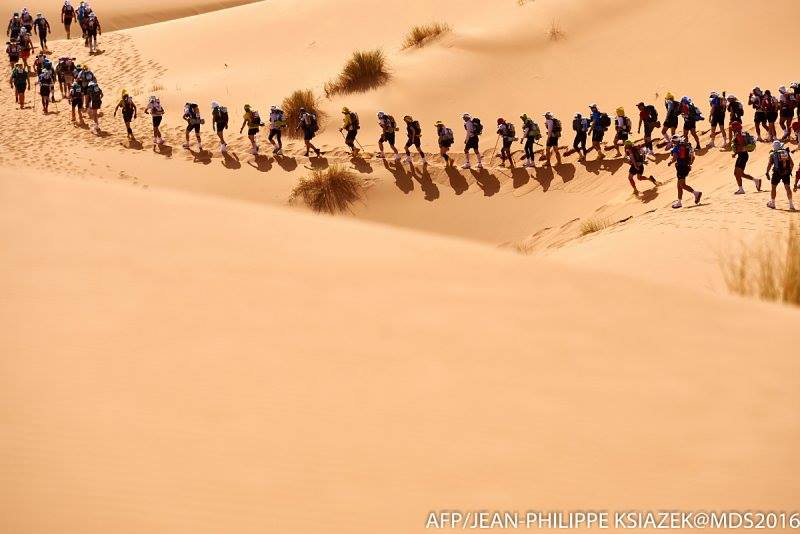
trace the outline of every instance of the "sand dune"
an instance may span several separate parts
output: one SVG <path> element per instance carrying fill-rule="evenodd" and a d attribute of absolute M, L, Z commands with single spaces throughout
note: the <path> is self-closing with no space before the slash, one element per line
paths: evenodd
<path fill-rule="evenodd" d="M 679 506 L 790 508 L 797 493 L 795 444 L 798 440 L 795 335 L 778 326 L 798 322 L 798 311 L 591 272 L 548 261 L 522 262 L 518 256 L 467 243 L 266 208 L 61 178 L 1 176 L 3 318 L 0 428 L 3 434 L 0 515 L 8 532 L 197 532 L 285 530 L 296 532 L 422 532 L 425 514 L 434 507 L 462 507 Z M 749 331 L 757 316 L 760 333 Z"/>

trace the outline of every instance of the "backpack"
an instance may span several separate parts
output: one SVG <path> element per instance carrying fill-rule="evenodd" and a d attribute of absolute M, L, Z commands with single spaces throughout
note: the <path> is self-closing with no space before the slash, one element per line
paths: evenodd
<path fill-rule="evenodd" d="M 308 113 L 307 115 L 309 120 L 308 125 L 309 130 L 312 132 L 316 132 L 319 130 L 319 126 L 317 116 L 315 113 Z"/>
<path fill-rule="evenodd" d="M 516 136 L 515 126 L 511 123 L 510 122 L 506 123 L 506 136 L 508 137 L 515 138 Z"/>
<path fill-rule="evenodd" d="M 285 115 L 283 111 L 279 109 L 274 113 L 276 114 L 275 119 L 275 125 L 279 127 L 281 127 L 285 126 Z"/>
<path fill-rule="evenodd" d="M 729 109 L 732 115 L 742 117 L 744 113 L 743 106 L 739 100 L 733 102 L 729 105 Z"/>
<path fill-rule="evenodd" d="M 797 105 L 797 95 L 793 93 L 789 93 L 787 92 L 786 94 L 785 107 L 790 110 L 795 108 Z"/>
<path fill-rule="evenodd" d="M 384 121 L 387 126 L 387 130 L 388 129 L 393 132 L 397 130 L 396 122 L 393 116 L 389 115 L 386 115 Z"/>
<path fill-rule="evenodd" d="M 777 173 L 782 174 L 787 174 L 791 172 L 790 165 L 790 158 L 788 150 L 782 149 L 777 151 L 773 151 L 771 155 L 773 163 Z"/>
<path fill-rule="evenodd" d="M 450 143 L 454 142 L 454 135 L 452 129 L 448 128 L 443 128 L 440 133 L 439 138 L 440 142 L 450 142 Z"/>
<path fill-rule="evenodd" d="M 74 7 L 70 5 L 65 5 L 63 8 L 63 12 L 66 17 L 71 18 L 73 17 L 74 13 Z"/>
<path fill-rule="evenodd" d="M 44 69 L 43 69 L 41 74 L 40 75 L 40 83 L 45 84 L 52 84 L 52 74 L 50 70 Z"/>
<path fill-rule="evenodd" d="M 527 130 L 527 137 L 537 140 L 541 138 L 541 132 L 539 126 L 531 119 L 527 119 L 529 120 L 525 123 L 525 127 Z"/>
<path fill-rule="evenodd" d="M 559 119 L 553 118 L 552 121 L 552 136 L 557 138 L 561 136 L 562 131 L 562 127 L 561 123 Z"/>
<path fill-rule="evenodd" d="M 612 123 L 611 119 L 606 113 L 602 113 L 600 116 L 600 124 L 602 128 L 606 129 L 610 127 Z"/>
<path fill-rule="evenodd" d="M 264 125 L 263 124 L 261 120 L 259 112 L 255 110 L 251 110 L 250 113 L 250 118 L 248 126 L 253 127 Z"/>
<path fill-rule="evenodd" d="M 756 149 L 756 141 L 754 137 L 748 132 L 744 132 L 745 146 L 745 150 L 748 152 L 754 152 Z"/>
<path fill-rule="evenodd" d="M 682 142 L 678 145 L 678 149 L 676 155 L 676 159 L 681 162 L 685 162 L 688 163 L 691 158 L 692 150 L 691 145 L 686 142 Z"/>
<path fill-rule="evenodd" d="M 216 124 L 227 127 L 229 119 L 228 112 L 227 108 L 223 106 L 219 106 L 213 110 L 212 114 L 212 118 Z"/>
<path fill-rule="evenodd" d="M 762 109 L 766 112 L 772 112 L 776 111 L 776 105 L 774 97 L 765 97 L 762 101 Z"/>
<path fill-rule="evenodd" d="M 475 136 L 479 136 L 482 135 L 483 131 L 483 126 L 479 118 L 473 118 L 472 120 L 473 128 L 473 132 Z"/>
<path fill-rule="evenodd" d="M 350 121 L 351 121 L 350 125 L 351 129 L 358 130 L 360 129 L 360 122 L 357 113 L 353 112 L 350 112 Z"/>
<path fill-rule="evenodd" d="M 133 105 L 133 100 L 131 96 L 130 95 L 126 95 L 122 100 L 121 102 L 123 110 L 124 111 L 132 111 Z"/>
<path fill-rule="evenodd" d="M 696 122 L 703 121 L 705 120 L 700 110 L 697 106 L 691 105 L 689 111 L 690 115 Z"/>
<path fill-rule="evenodd" d="M 22 85 L 22 83 L 28 84 L 28 73 L 23 69 L 17 69 L 15 68 L 12 74 L 13 78 L 18 84 Z"/>
<path fill-rule="evenodd" d="M 647 163 L 641 150 L 635 147 L 631 147 L 630 151 L 632 163 L 637 167 Z"/>
<path fill-rule="evenodd" d="M 656 108 L 652 105 L 647 105 L 645 108 L 648 114 L 648 122 L 655 123 L 659 122 L 658 121 L 658 113 Z"/>
<path fill-rule="evenodd" d="M 414 133 L 418 138 L 421 134 L 421 126 L 419 122 L 420 121 L 414 120 L 409 125 Z"/>

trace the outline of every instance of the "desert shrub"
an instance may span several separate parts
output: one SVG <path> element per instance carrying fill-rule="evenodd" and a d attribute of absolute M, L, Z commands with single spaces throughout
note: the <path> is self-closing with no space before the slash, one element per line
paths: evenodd
<path fill-rule="evenodd" d="M 592 218 L 594 219 L 589 219 L 582 222 L 580 228 L 580 235 L 583 236 L 599 231 L 612 225 L 608 219 L 602 219 Z"/>
<path fill-rule="evenodd" d="M 428 43 L 432 40 L 441 35 L 452 30 L 448 24 L 437 22 L 423 25 L 417 25 L 411 28 L 404 41 L 402 48 L 406 49 L 414 47 L 421 47 Z"/>
<path fill-rule="evenodd" d="M 302 132 L 298 126 L 299 122 L 300 109 L 304 108 L 308 111 L 315 112 L 321 129 L 325 115 L 320 109 L 319 101 L 312 90 L 296 90 L 283 100 L 282 105 L 282 109 L 287 122 L 286 135 L 292 138 L 302 138 Z"/>
<path fill-rule="evenodd" d="M 769 301 L 779 301 L 800 306 L 800 226 L 792 224 L 787 231 L 785 243 L 778 246 L 761 240 L 756 244 L 744 247 L 737 254 L 730 254 L 723 260 L 723 273 L 728 288 L 735 293 L 747 296 L 752 296 Z"/>
<path fill-rule="evenodd" d="M 351 204 L 362 198 L 364 187 L 363 181 L 354 173 L 341 165 L 332 165 L 326 169 L 313 171 L 310 176 L 302 178 L 292 191 L 289 202 L 293 203 L 300 199 L 309 207 L 316 212 L 322 212 L 332 214 L 347 211 Z"/>
<path fill-rule="evenodd" d="M 364 92 L 382 85 L 390 78 L 387 61 L 381 49 L 366 51 L 356 51 L 346 63 L 342 71 L 336 79 L 326 83 L 324 88 L 327 98 L 338 94 L 347 94 L 357 92 Z"/>
<path fill-rule="evenodd" d="M 565 38 L 566 34 L 561 28 L 559 23 L 555 19 L 551 21 L 551 24 L 547 32 L 547 36 L 550 41 L 559 41 Z"/>

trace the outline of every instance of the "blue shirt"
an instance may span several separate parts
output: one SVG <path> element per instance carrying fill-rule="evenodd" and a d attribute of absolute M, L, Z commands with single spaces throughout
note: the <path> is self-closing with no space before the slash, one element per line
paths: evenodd
<path fill-rule="evenodd" d="M 602 129 L 602 126 L 600 120 L 601 120 L 601 116 L 602 114 L 598 111 L 593 111 L 591 115 L 592 124 L 595 129 Z"/>

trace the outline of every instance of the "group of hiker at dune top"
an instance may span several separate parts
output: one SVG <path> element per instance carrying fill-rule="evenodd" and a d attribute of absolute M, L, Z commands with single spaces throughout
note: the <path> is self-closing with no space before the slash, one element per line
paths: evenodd
<path fill-rule="evenodd" d="M 654 136 L 669 153 L 669 165 L 676 168 L 678 198 L 671 206 L 680 209 L 685 191 L 699 204 L 703 193 L 686 184 L 700 146 L 697 123 L 705 120 L 699 107 L 687 96 L 678 99 L 668 92 L 665 96 L 663 122 L 655 105 L 638 102 L 637 134 L 644 132 L 642 147 L 633 142 L 633 121 L 621 106 L 616 109 L 613 118 L 592 103 L 587 114 L 575 113 L 572 123 L 574 134 L 572 150 L 584 162 L 590 152 L 596 151 L 598 160 L 604 159 L 606 133 L 613 129 L 613 149 L 630 164 L 628 179 L 635 195 L 640 195 L 636 181 L 650 181 L 655 188 L 661 185 L 652 175 L 646 175 L 645 166 L 655 159 Z M 786 143 L 793 139 L 800 145 L 800 83 L 779 87 L 778 96 L 754 86 L 746 104 L 753 107 L 756 137 L 743 129 L 745 104 L 732 94 L 711 92 L 709 96 L 710 149 L 719 135 L 723 138 L 722 150 L 729 150 L 735 159 L 734 175 L 738 188 L 734 194 L 744 194 L 743 180 L 750 180 L 760 192 L 763 180 L 745 172 L 750 155 L 761 141 L 772 144 L 765 174 L 772 184 L 771 197 L 766 206 L 774 209 L 778 185 L 784 184 L 790 210 L 795 210 L 791 193 L 800 190 L 800 167 L 792 187 L 791 179 L 794 163 Z M 61 96 L 70 102 L 72 122 L 84 123 L 83 110 L 87 111 L 94 133 L 100 133 L 99 114 L 104 96 L 95 76 L 86 63 L 76 65 L 74 57 L 60 57 L 55 67 L 47 56 L 48 21 L 40 14 L 34 19 L 26 8 L 21 14 L 14 13 L 8 25 L 8 55 L 12 69 L 10 82 L 21 110 L 25 107 L 25 92 L 31 89 L 30 75 L 35 74 L 44 114 L 55 99 L 55 82 L 59 85 Z M 552 112 L 546 112 L 542 128 L 527 114 L 520 115 L 519 134 L 513 121 L 497 118 L 497 140 L 492 158 L 499 152 L 500 166 L 514 166 L 513 144 L 518 141 L 523 145 L 522 168 L 535 168 L 534 145 L 543 147 L 542 159 L 549 168 L 553 155 L 557 166 L 562 164 L 561 146 L 562 123 Z M 395 160 L 413 164 L 412 148 L 416 150 L 423 165 L 429 164 L 422 145 L 421 123 L 410 115 L 403 116 L 406 138 L 403 157 L 395 144 L 400 127 L 392 115 L 382 111 L 376 115 L 380 134 L 376 158 L 387 158 L 385 147 L 390 149 Z M 289 125 L 285 113 L 276 105 L 271 106 L 266 125 L 255 107 L 245 104 L 240 133 L 246 128 L 252 154 L 259 155 L 258 134 L 268 124 L 268 139 L 276 156 L 282 155 L 282 134 Z M 60 16 L 68 36 L 73 18 L 82 27 L 85 46 L 95 53 L 100 26 L 95 14 L 85 1 L 75 10 L 69 0 L 65 0 Z M 465 169 L 471 169 L 473 153 L 479 170 L 483 168 L 480 140 L 485 131 L 481 119 L 463 113 Z M 323 152 L 312 143 L 320 128 L 315 110 L 300 108 L 295 125 L 303 137 L 306 157 L 312 152 L 319 158 Z M 344 106 L 340 131 L 352 157 L 361 157 L 363 149 L 358 140 L 361 125 L 358 113 Z M 202 152 L 201 126 L 205 123 L 197 103 L 187 102 L 182 117 L 186 123 L 184 148 L 190 148 L 192 132 Z M 434 124 L 439 155 L 447 167 L 455 164 L 450 152 L 455 142 L 455 133 L 440 120 Z M 150 96 L 144 112 L 152 118 L 154 150 L 165 143 L 160 129 L 165 110 L 157 96 Z M 123 89 L 113 114 L 120 112 L 129 138 L 135 139 L 131 124 L 139 115 L 133 97 Z M 228 150 L 225 135 L 229 120 L 227 108 L 214 101 L 211 105 L 212 128 L 219 140 L 221 153 Z M 31 28 L 39 35 L 42 49 L 30 68 L 27 61 L 34 50 L 30 37 Z M 682 135 L 676 131 L 682 118 Z M 782 135 L 778 137 L 776 122 L 780 126 Z"/>

